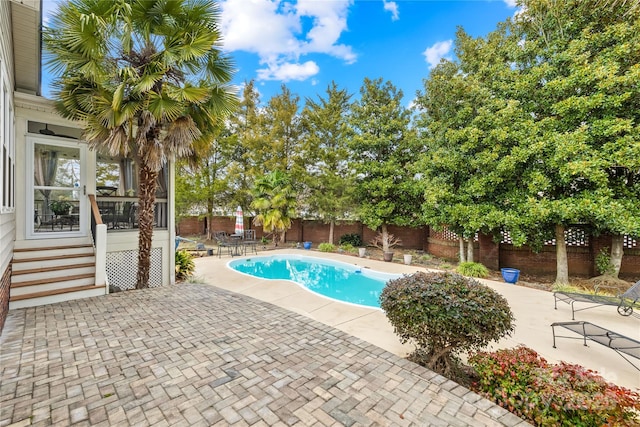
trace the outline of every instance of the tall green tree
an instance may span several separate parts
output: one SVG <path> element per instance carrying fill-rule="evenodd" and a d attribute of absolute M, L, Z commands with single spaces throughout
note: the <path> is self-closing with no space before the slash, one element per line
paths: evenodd
<path fill-rule="evenodd" d="M 263 122 L 268 150 L 262 151 L 263 163 L 266 172 L 277 170 L 286 171 L 294 181 L 300 181 L 301 147 L 302 130 L 300 117 L 298 113 L 300 99 L 298 95 L 291 92 L 287 86 L 283 84 L 280 92 L 271 98 L 264 109 Z"/>
<path fill-rule="evenodd" d="M 290 228 L 292 220 L 296 213 L 297 200 L 296 193 L 292 186 L 290 177 L 287 173 L 276 169 L 260 178 L 256 181 L 254 189 L 254 197 L 251 207 L 259 213 L 254 218 L 254 224 L 261 225 L 266 233 L 274 233 L 274 242 L 277 247 L 279 241 L 284 242 L 286 230 Z"/>
<path fill-rule="evenodd" d="M 316 100 L 307 97 L 305 107 L 302 113 L 302 123 L 305 135 L 303 146 L 303 156 L 307 162 L 306 184 L 308 209 L 324 221 L 330 224 L 328 242 L 334 243 L 334 232 L 336 219 L 347 217 L 348 213 L 353 207 L 353 187 L 354 179 L 353 172 L 349 165 L 349 155 L 348 142 L 352 136 L 353 132 L 348 120 L 351 95 L 344 89 L 339 89 L 336 83 L 332 82 L 326 89 L 326 97 L 320 97 Z"/>
<path fill-rule="evenodd" d="M 197 156 L 190 156 L 190 158 L 179 161 L 176 167 L 176 176 L 175 180 L 176 190 L 176 214 L 190 214 L 195 208 L 201 212 L 203 208 L 207 219 L 207 238 L 211 240 L 213 231 L 211 227 L 214 214 L 217 209 L 224 208 L 231 209 L 236 206 L 228 204 L 232 191 L 229 187 L 227 167 L 230 161 L 230 152 L 232 148 L 227 145 L 228 140 L 223 138 L 218 134 L 224 130 L 222 129 L 212 135 L 212 142 L 198 151 Z"/>
<path fill-rule="evenodd" d="M 231 192 L 226 196 L 232 210 L 239 205 L 246 210 L 250 208 L 253 197 L 253 189 L 256 179 L 264 175 L 265 170 L 261 155 L 264 151 L 269 149 L 261 110 L 259 93 L 255 87 L 255 82 L 252 80 L 245 83 L 237 112 L 228 119 L 225 132 L 221 137 L 230 149 L 230 157 L 226 177 L 227 187 Z"/>
<path fill-rule="evenodd" d="M 384 252 L 389 250 L 388 225 L 416 225 L 419 221 L 420 197 L 413 173 L 409 170 L 409 166 L 421 149 L 416 138 L 409 126 L 411 115 L 410 111 L 402 105 L 403 93 L 388 81 L 383 83 L 381 78 L 373 80 L 366 77 L 360 90 L 361 98 L 352 104 L 350 123 L 356 132 L 348 145 L 352 153 L 351 166 L 356 173 L 355 199 L 359 207 L 358 214 L 363 223 L 371 229 L 381 229 Z"/>
<path fill-rule="evenodd" d="M 460 28 L 455 41 L 457 61 L 442 61 L 424 82 L 424 90 L 418 93 L 415 104 L 420 113 L 416 123 L 427 149 L 416 163 L 424 193 L 423 214 L 426 223 L 437 228 L 445 225 L 460 236 L 460 261 L 473 261 L 473 239 L 476 232 L 496 233 L 508 223 L 508 208 L 525 196 L 521 189 L 519 176 L 528 160 L 527 154 L 518 149 L 518 145 L 526 143 L 533 124 L 532 120 L 516 101 L 509 99 L 508 86 L 513 83 L 513 71 L 507 55 L 508 35 L 502 27 L 485 39 L 472 39 Z"/>
<path fill-rule="evenodd" d="M 231 78 L 232 63 L 221 51 L 217 4 L 208 0 L 71 0 L 61 4 L 44 32 L 43 41 L 49 56 L 48 64 L 57 77 L 53 84 L 57 109 L 63 117 L 84 122 L 84 137 L 90 146 L 113 155 L 132 154 L 139 167 L 138 187 L 139 207 L 139 254 L 136 288 L 148 288 L 157 176 L 163 165 L 174 156 L 179 158 L 190 154 L 194 144 L 210 142 L 209 133 L 235 106 L 236 98 L 228 84 Z"/>
<path fill-rule="evenodd" d="M 638 236 L 640 232 L 640 75 L 640 9 L 630 7 L 625 1 L 605 2 L 597 0 L 569 0 L 561 2 L 538 0 L 527 0 L 522 2 L 526 10 L 514 20 L 513 31 L 522 42 L 515 48 L 517 68 L 521 70 L 519 98 L 537 122 L 536 140 L 530 147 L 537 161 L 531 162 L 529 175 L 535 183 L 524 212 L 554 226 L 557 246 L 557 282 L 567 283 L 568 279 L 567 257 L 564 236 L 567 225 L 585 223 L 615 235 L 611 258 L 617 275 L 622 254 L 622 234 Z"/>

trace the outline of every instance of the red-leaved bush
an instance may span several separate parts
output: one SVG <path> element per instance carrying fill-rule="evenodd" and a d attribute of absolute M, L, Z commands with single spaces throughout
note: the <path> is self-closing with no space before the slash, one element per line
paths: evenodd
<path fill-rule="evenodd" d="M 479 377 L 478 381 L 472 385 L 473 389 L 513 413 L 539 426 L 638 426 L 640 422 L 640 395 L 630 390 L 607 382 L 596 373 L 580 366 L 562 362 L 556 365 L 548 363 L 533 350 L 525 347 L 518 347 L 489 353 L 482 352 L 470 357 L 469 362 L 475 369 Z"/>

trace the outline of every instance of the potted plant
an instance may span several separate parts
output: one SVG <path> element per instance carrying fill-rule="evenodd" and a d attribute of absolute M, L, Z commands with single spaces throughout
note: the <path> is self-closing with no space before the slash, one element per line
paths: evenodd
<path fill-rule="evenodd" d="M 371 245 L 372 245 L 383 251 L 383 261 L 389 262 L 393 260 L 394 252 L 390 251 L 384 251 L 384 248 L 387 247 L 390 249 L 401 244 L 401 239 L 394 236 L 393 234 L 387 233 L 386 237 L 380 232 L 378 232 L 375 238 L 371 241 Z M 385 244 L 385 238 L 386 240 L 386 246 Z"/>
<path fill-rule="evenodd" d="M 72 202 L 62 199 L 52 201 L 49 205 L 54 214 L 58 216 L 65 215 L 69 214 L 73 206 Z"/>
<path fill-rule="evenodd" d="M 264 236 L 261 237 L 262 249 L 264 250 L 266 249 L 266 245 L 269 243 L 269 239 L 268 239 Z"/>

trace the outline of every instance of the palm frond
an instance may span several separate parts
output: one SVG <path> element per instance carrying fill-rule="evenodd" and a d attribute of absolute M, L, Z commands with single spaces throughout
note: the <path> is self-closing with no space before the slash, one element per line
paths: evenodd
<path fill-rule="evenodd" d="M 193 150 L 193 142 L 201 136 L 201 133 L 191 118 L 187 116 L 185 116 L 171 122 L 167 129 L 164 141 L 164 144 L 168 153 L 174 154 L 179 158 L 188 156 Z"/>

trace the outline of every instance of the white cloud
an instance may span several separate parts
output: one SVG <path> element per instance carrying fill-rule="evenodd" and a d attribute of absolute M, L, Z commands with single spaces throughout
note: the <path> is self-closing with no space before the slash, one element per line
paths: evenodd
<path fill-rule="evenodd" d="M 351 3 L 348 1 L 328 1 L 306 0 L 298 0 L 296 10 L 299 17 L 307 16 L 313 18 L 313 26 L 306 35 L 306 40 L 303 44 L 302 49 L 302 53 L 326 53 L 344 60 L 348 63 L 353 63 L 356 59 L 356 55 L 352 52 L 351 47 L 341 44 L 336 44 L 342 32 L 347 31 L 347 23 L 348 9 Z"/>
<path fill-rule="evenodd" d="M 448 59 L 447 55 L 450 51 L 453 44 L 452 40 L 446 40 L 437 42 L 423 52 L 430 69 L 435 67 L 443 58 Z"/>
<path fill-rule="evenodd" d="M 399 12 L 398 5 L 395 1 L 391 1 L 383 0 L 383 6 L 385 11 L 387 11 L 391 12 L 392 16 L 392 20 L 395 21 L 399 19 Z"/>
<path fill-rule="evenodd" d="M 515 0 L 503 0 L 506 5 L 513 8 L 517 6 L 517 1 Z"/>
<path fill-rule="evenodd" d="M 319 67 L 314 61 L 308 61 L 301 64 L 295 63 L 268 64 L 267 68 L 257 69 L 258 80 L 274 80 L 286 82 L 292 80 L 296 80 L 301 81 L 315 75 L 319 72 Z"/>
<path fill-rule="evenodd" d="M 58 11 L 59 5 L 58 7 L 59 0 L 42 0 L 42 16 L 44 26 L 49 25 L 51 16 Z"/>
<path fill-rule="evenodd" d="M 224 48 L 228 51 L 240 50 L 255 53 L 259 56 L 261 64 L 266 64 L 266 68 L 258 70 L 258 79 L 277 79 L 281 76 L 290 80 L 302 80 L 318 73 L 320 69 L 314 61 L 300 62 L 300 57 L 309 54 L 326 54 L 343 60 L 348 63 L 356 62 L 356 56 L 351 47 L 337 42 L 342 33 L 347 30 L 347 16 L 352 0 L 325 1 L 309 0 L 298 0 L 297 4 L 290 1 L 266 0 L 226 0 L 221 3 L 221 26 Z M 312 24 L 310 29 L 303 28 L 303 19 L 309 19 Z"/>
<path fill-rule="evenodd" d="M 257 53 L 262 57 L 276 55 L 284 51 L 293 51 L 298 48 L 299 44 L 294 35 L 300 28 L 299 19 L 290 11 L 278 10 L 278 4 L 268 0 L 229 0 L 221 3 L 222 9 L 220 23 L 223 36 L 224 49 L 231 51 L 240 50 Z"/>

